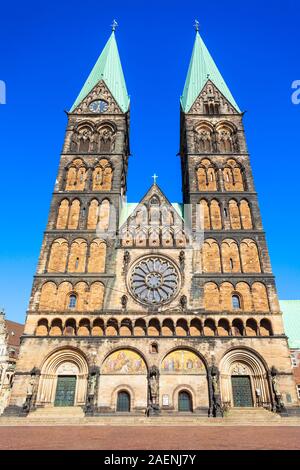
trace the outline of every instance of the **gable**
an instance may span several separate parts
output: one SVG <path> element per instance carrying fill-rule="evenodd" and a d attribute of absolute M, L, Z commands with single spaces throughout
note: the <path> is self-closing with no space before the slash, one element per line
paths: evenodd
<path fill-rule="evenodd" d="M 194 102 L 191 107 L 189 113 L 194 114 L 238 114 L 238 112 L 235 108 L 230 102 L 220 91 L 214 84 L 211 80 L 208 79 L 203 88 Z M 210 112 L 211 107 L 218 110 L 220 112 Z"/>
<path fill-rule="evenodd" d="M 184 221 L 181 213 L 181 207 L 177 204 L 171 204 L 164 194 L 156 184 L 153 184 L 146 194 L 138 204 L 125 204 L 122 209 L 120 218 L 121 224 L 119 231 L 123 246 L 172 246 L 176 245 L 181 246 L 185 246 L 187 242 L 187 238 L 184 232 Z"/>
<path fill-rule="evenodd" d="M 89 110 L 89 106 L 93 101 L 98 100 L 105 100 L 108 104 L 107 110 L 100 115 L 107 114 L 117 114 L 122 113 L 122 111 L 111 93 L 103 80 L 101 80 L 91 91 L 78 105 L 72 112 L 76 114 L 89 114 L 98 115 L 93 113 Z"/>

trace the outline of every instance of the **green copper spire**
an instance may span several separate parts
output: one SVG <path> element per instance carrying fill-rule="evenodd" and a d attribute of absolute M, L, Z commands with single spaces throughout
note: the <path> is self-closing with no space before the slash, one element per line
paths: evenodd
<path fill-rule="evenodd" d="M 95 65 L 73 105 L 70 111 L 71 113 L 92 90 L 96 86 L 99 81 L 103 80 L 119 106 L 124 113 L 128 111 L 129 105 L 129 98 L 124 77 L 114 31 L 115 29 L 114 25 L 111 35 Z"/>
<path fill-rule="evenodd" d="M 220 73 L 213 59 L 199 34 L 197 24 L 196 31 L 196 36 L 191 59 L 185 84 L 183 94 L 181 98 L 181 105 L 184 112 L 188 113 L 197 98 L 208 80 L 212 82 L 224 96 L 234 107 L 239 112 L 241 112 L 231 93 Z"/>

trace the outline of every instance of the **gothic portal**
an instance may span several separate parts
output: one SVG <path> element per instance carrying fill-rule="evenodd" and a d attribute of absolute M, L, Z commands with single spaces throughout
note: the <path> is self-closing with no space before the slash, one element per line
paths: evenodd
<path fill-rule="evenodd" d="M 197 30 L 192 56 L 181 101 L 180 155 L 181 159 L 183 198 L 182 204 L 171 204 L 155 181 L 138 205 L 125 203 L 129 147 L 129 99 L 113 31 L 104 49 L 69 113 L 65 139 L 37 270 L 34 280 L 25 329 L 8 412 L 27 413 L 41 407 L 81 407 L 87 414 L 124 413 L 192 413 L 217 417 L 230 407 L 263 407 L 276 411 L 297 406 L 296 390 L 291 370 L 290 358 L 253 180 L 242 121 L 243 116 Z"/>

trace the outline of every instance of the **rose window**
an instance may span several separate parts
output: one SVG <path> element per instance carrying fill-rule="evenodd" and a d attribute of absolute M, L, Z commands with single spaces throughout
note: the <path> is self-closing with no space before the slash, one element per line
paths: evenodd
<path fill-rule="evenodd" d="M 130 278 L 130 286 L 133 294 L 141 302 L 153 305 L 163 303 L 169 301 L 175 294 L 178 288 L 179 282 L 179 275 L 177 269 L 169 260 L 158 257 L 148 257 L 137 263 L 132 270 Z"/>

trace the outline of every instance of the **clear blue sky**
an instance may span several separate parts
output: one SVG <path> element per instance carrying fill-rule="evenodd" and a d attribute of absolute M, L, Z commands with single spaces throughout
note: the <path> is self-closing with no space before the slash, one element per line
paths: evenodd
<path fill-rule="evenodd" d="M 114 17 L 118 20 L 117 38 L 128 89 L 131 96 L 131 157 L 129 169 L 129 201 L 138 201 L 151 183 L 151 176 L 155 171 L 159 176 L 159 184 L 172 201 L 181 201 L 181 185 L 178 153 L 179 141 L 179 97 L 182 92 L 194 39 L 193 21 L 199 19 L 203 38 L 241 109 L 247 111 L 244 119 L 249 150 L 273 267 L 281 299 L 300 299 L 299 200 L 299 129 L 300 107 L 291 103 L 291 83 L 300 78 L 299 43 L 299 1 L 242 1 L 163 0 L 117 0 L 109 2 L 100 0 L 45 2 L 29 0 L 25 2 L 3 2 L 1 9 L 0 51 L 1 62 L 0 79 L 7 83 L 7 105 L 0 105 L 1 135 L 0 139 L 2 212 L 1 223 L 1 283 L 0 306 L 5 307 L 8 318 L 23 322 L 45 227 L 65 131 L 66 117 L 63 111 L 70 108 L 110 34 L 110 25 Z"/>

